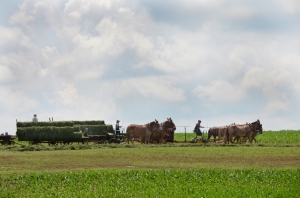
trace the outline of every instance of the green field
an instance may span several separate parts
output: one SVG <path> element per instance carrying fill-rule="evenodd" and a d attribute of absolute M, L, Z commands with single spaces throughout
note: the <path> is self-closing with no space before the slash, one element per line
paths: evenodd
<path fill-rule="evenodd" d="M 300 197 L 299 181 L 300 177 L 300 131 L 283 131 L 277 132 L 267 131 L 257 137 L 258 144 L 235 144 L 223 145 L 219 143 L 210 142 L 206 144 L 184 143 L 169 143 L 161 145 L 145 145 L 137 143 L 133 144 L 90 144 L 86 145 L 78 144 L 49 146 L 45 144 L 37 145 L 29 145 L 25 142 L 20 142 L 12 146 L 0 146 L 0 197 Z M 185 135 L 176 133 L 175 140 L 184 141 Z M 188 132 L 186 140 L 188 141 L 196 135 Z"/>
<path fill-rule="evenodd" d="M 256 137 L 257 143 L 261 143 L 265 144 L 272 143 L 282 143 L 287 144 L 294 143 L 299 144 L 300 142 L 300 131 L 292 130 L 284 130 L 280 131 L 265 131 L 261 134 L 258 134 Z M 184 141 L 185 139 L 185 133 L 175 133 L 175 140 Z M 189 141 L 196 136 L 195 135 L 194 133 L 193 133 L 186 133 L 186 140 Z M 208 132 L 204 133 L 204 136 L 207 137 L 207 133 Z M 213 140 L 213 136 L 210 138 L 211 142 Z"/>
<path fill-rule="evenodd" d="M 263 171 L 251 170 L 224 170 L 205 169 L 201 170 L 122 170 L 110 171 L 112 170 L 94 171 L 72 172 L 57 174 L 35 174 L 15 176 L 2 180 L 2 188 L 0 194 L 1 197 L 298 197 L 300 193 L 298 182 L 300 178 L 300 170 L 267 170 Z"/>

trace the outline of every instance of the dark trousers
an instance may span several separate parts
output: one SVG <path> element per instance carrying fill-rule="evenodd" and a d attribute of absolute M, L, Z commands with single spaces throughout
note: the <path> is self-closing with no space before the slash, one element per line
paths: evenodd
<path fill-rule="evenodd" d="M 196 134 L 198 136 L 202 136 L 202 132 L 199 130 L 201 129 L 199 129 Z"/>
<path fill-rule="evenodd" d="M 120 131 L 118 130 L 116 130 L 116 135 L 120 135 Z"/>

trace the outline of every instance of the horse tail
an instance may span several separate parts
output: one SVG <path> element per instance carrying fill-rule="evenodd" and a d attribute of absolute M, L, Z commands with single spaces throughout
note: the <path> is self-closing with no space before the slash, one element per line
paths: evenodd
<path fill-rule="evenodd" d="M 228 128 L 229 128 L 228 126 L 225 130 L 224 135 L 224 144 L 226 144 L 227 140 L 229 144 L 229 133 Z"/>
<path fill-rule="evenodd" d="M 212 130 L 211 127 L 208 131 L 208 139 L 206 140 L 209 140 L 212 135 Z"/>

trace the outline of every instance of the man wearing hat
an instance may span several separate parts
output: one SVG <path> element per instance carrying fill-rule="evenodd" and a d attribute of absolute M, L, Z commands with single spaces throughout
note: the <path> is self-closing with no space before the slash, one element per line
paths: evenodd
<path fill-rule="evenodd" d="M 32 118 L 32 122 L 38 122 L 38 119 L 36 114 L 32 115 L 35 117 Z"/>
<path fill-rule="evenodd" d="M 198 120 L 198 124 L 197 122 L 194 129 L 194 131 L 196 134 L 196 139 L 198 136 L 202 136 L 202 132 L 201 132 L 200 128 L 204 128 L 205 127 L 201 126 L 201 120 Z"/>
<path fill-rule="evenodd" d="M 121 121 L 117 120 L 116 121 L 116 125 L 115 129 L 116 131 L 116 135 L 120 135 L 120 128 L 123 126 L 119 126 L 119 122 Z"/>

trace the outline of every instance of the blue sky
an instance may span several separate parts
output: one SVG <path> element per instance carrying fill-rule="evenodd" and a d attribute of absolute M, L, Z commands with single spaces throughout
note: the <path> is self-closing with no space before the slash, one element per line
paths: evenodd
<path fill-rule="evenodd" d="M 35 112 L 40 121 L 47 121 L 50 116 L 57 120 L 104 120 L 109 124 L 114 124 L 116 119 L 121 120 L 121 125 L 144 124 L 156 119 L 162 122 L 171 116 L 177 126 L 191 126 L 186 130 L 191 131 L 197 120 L 201 119 L 204 126 L 221 126 L 233 123 L 245 123 L 260 120 L 265 130 L 300 129 L 299 115 L 300 91 L 300 2 L 296 0 L 236 1 L 210 0 L 194 1 L 167 1 L 145 0 L 139 1 L 111 0 L 55 0 L 51 1 L 31 0 L 25 1 L 3 1 L 0 10 L 0 132 L 14 134 L 16 130 L 15 121 L 30 121 Z M 184 131 L 182 127 L 176 131 Z"/>

